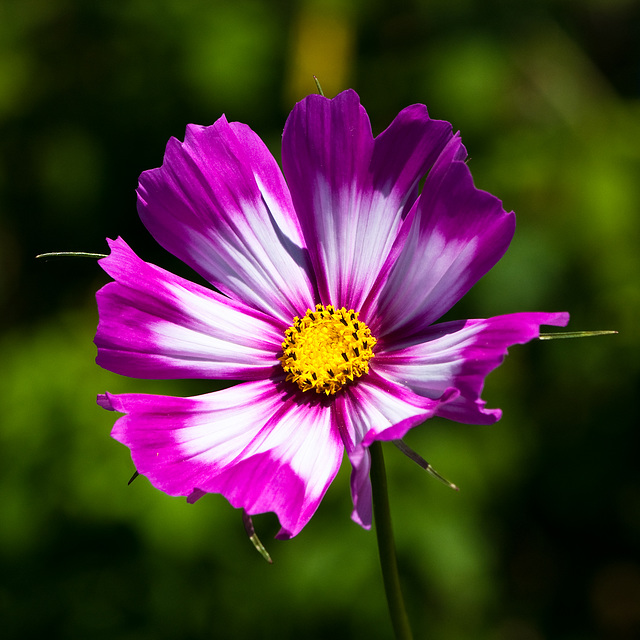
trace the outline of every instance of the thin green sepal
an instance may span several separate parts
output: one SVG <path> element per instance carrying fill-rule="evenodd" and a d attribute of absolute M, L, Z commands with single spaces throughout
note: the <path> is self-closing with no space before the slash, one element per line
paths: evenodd
<path fill-rule="evenodd" d="M 268 552 L 257 536 L 257 533 L 249 537 L 250 540 L 253 544 L 255 548 L 260 554 L 269 564 L 273 564 L 273 561 Z"/>
<path fill-rule="evenodd" d="M 273 560 L 271 559 L 270 555 L 260 540 L 255 531 L 251 516 L 247 514 L 243 508 L 242 513 L 242 518 L 246 533 L 257 551 L 269 564 L 273 564 Z"/>
<path fill-rule="evenodd" d="M 432 465 L 400 439 L 396 440 L 393 440 L 393 443 L 401 452 L 418 465 L 433 477 L 450 488 L 456 491 L 459 491 L 459 487 L 445 478 L 434 469 Z"/>
<path fill-rule="evenodd" d="M 567 332 L 545 333 L 541 333 L 538 339 L 542 340 L 561 339 L 574 338 L 591 337 L 596 336 L 617 334 L 619 331 L 611 330 L 600 330 L 596 331 L 583 331 Z"/>
<path fill-rule="evenodd" d="M 324 97 L 325 95 L 323 91 L 317 76 L 313 75 L 313 78 L 314 80 L 319 94 Z"/>
<path fill-rule="evenodd" d="M 40 258 L 63 257 L 77 257 L 99 259 L 107 257 L 106 254 L 93 253 L 85 252 L 51 252 L 35 255 L 36 259 Z"/>

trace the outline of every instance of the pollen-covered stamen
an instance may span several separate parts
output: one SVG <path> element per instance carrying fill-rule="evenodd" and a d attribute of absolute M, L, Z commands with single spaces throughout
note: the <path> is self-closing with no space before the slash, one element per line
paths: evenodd
<path fill-rule="evenodd" d="M 346 384 L 355 380 L 368 372 L 368 362 L 373 356 L 373 348 L 377 342 L 367 325 L 358 320 L 358 312 L 318 304 L 313 312 L 310 308 L 302 318 L 295 316 L 292 326 L 285 331 L 285 339 L 282 344 L 283 354 L 279 359 L 287 375 L 287 380 L 295 382 L 304 392 L 315 389 L 316 393 L 334 394 Z"/>

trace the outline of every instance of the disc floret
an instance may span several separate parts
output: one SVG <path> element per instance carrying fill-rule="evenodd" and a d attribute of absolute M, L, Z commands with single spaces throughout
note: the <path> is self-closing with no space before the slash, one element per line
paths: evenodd
<path fill-rule="evenodd" d="M 369 327 L 358 319 L 358 312 L 344 308 L 336 309 L 331 305 L 317 304 L 315 310 L 308 309 L 302 318 L 294 317 L 292 326 L 285 331 L 285 339 L 282 344 L 283 354 L 279 359 L 287 375 L 287 380 L 295 382 L 303 391 L 315 390 L 315 393 L 334 394 L 347 384 L 367 373 L 369 369 L 369 361 L 374 356 L 373 349 L 377 341 L 371 334 Z"/>

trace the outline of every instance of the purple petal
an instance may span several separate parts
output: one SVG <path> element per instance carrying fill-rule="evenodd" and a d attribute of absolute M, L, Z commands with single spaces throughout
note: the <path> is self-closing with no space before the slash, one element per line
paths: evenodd
<path fill-rule="evenodd" d="M 229 123 L 223 117 L 208 127 L 188 125 L 184 144 L 173 138 L 168 142 L 162 167 L 142 173 L 138 189 L 138 210 L 144 224 L 160 244 L 206 278 L 224 294 L 286 321 L 315 304 L 314 288 L 304 244 L 288 190 L 276 161 L 256 134 L 243 124 Z"/>
<path fill-rule="evenodd" d="M 371 490 L 369 477 L 370 457 L 367 447 L 375 440 L 386 441 L 400 439 L 413 427 L 434 416 L 440 408 L 455 400 L 459 392 L 454 389 L 446 389 L 435 399 L 422 397 L 404 386 L 371 372 L 369 375 L 336 397 L 334 407 L 334 416 L 352 465 L 351 488 L 354 507 L 352 519 L 366 528 L 371 526 Z"/>
<path fill-rule="evenodd" d="M 355 92 L 348 90 L 331 100 L 317 95 L 309 96 L 295 106 L 285 126 L 282 153 L 283 166 L 317 276 L 321 299 L 326 303 L 359 310 L 391 253 L 404 216 L 416 195 L 416 186 L 435 161 L 451 136 L 451 124 L 430 119 L 424 105 L 413 105 L 403 110 L 386 130 L 374 140 L 369 119 Z"/>
<path fill-rule="evenodd" d="M 350 485 L 353 507 L 351 517 L 354 522 L 367 530 L 371 528 L 372 520 L 372 487 L 370 478 L 371 460 L 371 455 L 368 447 L 358 446 L 348 455 L 352 466 Z"/>
<path fill-rule="evenodd" d="M 524 343 L 539 336 L 541 325 L 565 326 L 570 318 L 566 313 L 518 313 L 500 316 L 484 320 L 472 320 L 442 323 L 435 325 L 422 335 L 423 342 L 416 344 L 409 341 L 399 344 L 393 349 L 378 353 L 371 367 L 385 377 L 409 388 L 419 395 L 430 398 L 439 398 L 445 389 L 455 387 L 460 395 L 451 401 L 438 407 L 437 415 L 459 422 L 478 424 L 491 424 L 501 417 L 500 409 L 485 409 L 485 402 L 480 397 L 486 376 L 503 361 L 511 345 Z"/>
<path fill-rule="evenodd" d="M 515 226 L 515 215 L 504 211 L 500 200 L 474 186 L 472 176 L 464 160 L 467 153 L 457 135 L 449 143 L 435 164 L 426 181 L 421 195 L 416 204 L 410 230 L 402 251 L 378 297 L 366 315 L 378 320 L 368 323 L 374 334 L 390 343 L 397 337 L 420 333 L 452 307 L 504 254 L 512 238 Z"/>
<path fill-rule="evenodd" d="M 332 426 L 330 410 L 321 403 L 301 400 L 298 395 L 287 394 L 276 382 L 267 380 L 240 384 L 218 392 L 191 398 L 179 398 L 134 394 L 108 395 L 99 402 L 104 406 L 127 414 L 117 421 L 112 432 L 113 437 L 130 448 L 136 469 L 148 478 L 154 486 L 170 495 L 190 496 L 192 500 L 199 498 L 203 492 L 223 494 L 235 508 L 244 508 L 249 515 L 272 511 L 276 513 L 282 526 L 277 538 L 294 537 L 311 518 L 339 468 L 343 452 L 343 445 L 337 429 Z"/>
<path fill-rule="evenodd" d="M 111 254 L 100 261 L 100 265 L 116 281 L 106 285 L 96 294 L 100 318 L 95 340 L 98 349 L 97 364 L 119 374 L 141 378 L 178 378 L 263 379 L 270 376 L 279 367 L 278 356 L 285 327 L 274 319 L 141 260 L 121 238 L 110 242 Z"/>

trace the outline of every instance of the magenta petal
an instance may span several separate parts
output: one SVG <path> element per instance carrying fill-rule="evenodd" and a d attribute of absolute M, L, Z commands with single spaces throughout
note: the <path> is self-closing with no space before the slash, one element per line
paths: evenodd
<path fill-rule="evenodd" d="M 451 135 L 451 125 L 446 122 L 431 120 L 424 105 L 414 105 L 403 110 L 386 130 L 373 140 L 369 119 L 355 92 L 348 90 L 331 100 L 317 95 L 309 96 L 295 106 L 285 126 L 282 153 L 283 166 L 317 277 L 321 298 L 324 302 L 360 310 L 392 248 L 404 215 L 416 195 L 416 186 L 438 157 Z"/>
<path fill-rule="evenodd" d="M 400 439 L 413 427 L 436 415 L 440 408 L 455 400 L 459 392 L 454 389 L 446 389 L 435 399 L 421 397 L 406 387 L 374 373 L 370 374 L 335 398 L 334 411 L 335 418 L 352 465 L 351 486 L 354 509 L 352 519 L 368 529 L 371 523 L 371 489 L 369 477 L 370 459 L 369 453 L 366 449 L 375 440 L 386 441 Z"/>
<path fill-rule="evenodd" d="M 282 526 L 278 538 L 289 538 L 296 535 L 312 516 L 339 468 L 344 447 L 337 429 L 332 426 L 329 408 L 317 403 L 300 401 L 299 396 L 288 395 L 276 382 L 247 382 L 225 390 L 193 398 L 180 398 L 134 394 L 108 395 L 100 404 L 126 414 L 116 422 L 111 436 L 130 448 L 136 469 L 148 478 L 154 486 L 170 495 L 200 497 L 201 492 L 222 493 L 235 508 L 244 508 L 249 515 L 271 511 L 276 513 Z"/>
<path fill-rule="evenodd" d="M 569 319 L 568 313 L 517 313 L 481 320 L 472 320 L 442 323 L 433 326 L 421 335 L 421 343 L 401 342 L 375 356 L 375 370 L 385 377 L 409 388 L 417 394 L 431 398 L 439 398 L 447 388 L 456 388 L 460 395 L 451 401 L 438 407 L 437 415 L 459 422 L 478 424 L 490 424 L 500 419 L 501 413 L 498 409 L 485 409 L 485 402 L 480 397 L 486 376 L 503 361 L 511 345 L 524 343 L 539 336 L 541 325 L 565 326 Z"/>
<path fill-rule="evenodd" d="M 98 349 L 97 364 L 122 375 L 143 378 L 206 378 L 229 379 L 263 379 L 270 376 L 279 366 L 277 358 L 281 345 L 283 326 L 272 318 L 141 260 L 121 238 L 110 242 L 111 255 L 99 261 L 104 270 L 116 280 L 97 292 L 99 323 L 95 339 Z"/>
<path fill-rule="evenodd" d="M 162 167 L 141 174 L 138 190 L 138 208 L 142 221 L 159 243 L 206 278 L 224 294 L 286 321 L 315 304 L 314 286 L 301 233 L 288 190 L 276 161 L 256 134 L 243 124 L 229 123 L 223 117 L 208 127 L 188 125 L 184 144 L 173 138 L 168 142 Z"/>
<path fill-rule="evenodd" d="M 354 522 L 367 530 L 371 528 L 372 520 L 372 487 L 370 478 L 371 460 L 371 455 L 368 447 L 358 446 L 351 452 L 349 456 L 352 467 L 352 471 L 350 481 L 350 486 L 353 505 L 353 509 L 351 517 Z"/>
<path fill-rule="evenodd" d="M 393 341 L 394 335 L 403 336 L 419 334 L 451 308 L 504 254 L 513 236 L 515 221 L 514 213 L 505 213 L 500 200 L 474 186 L 472 176 L 464 160 L 467 153 L 457 135 L 449 143 L 436 162 L 425 183 L 421 194 L 415 206 L 415 214 L 402 251 L 370 312 L 378 321 L 371 328 L 377 336 Z"/>

